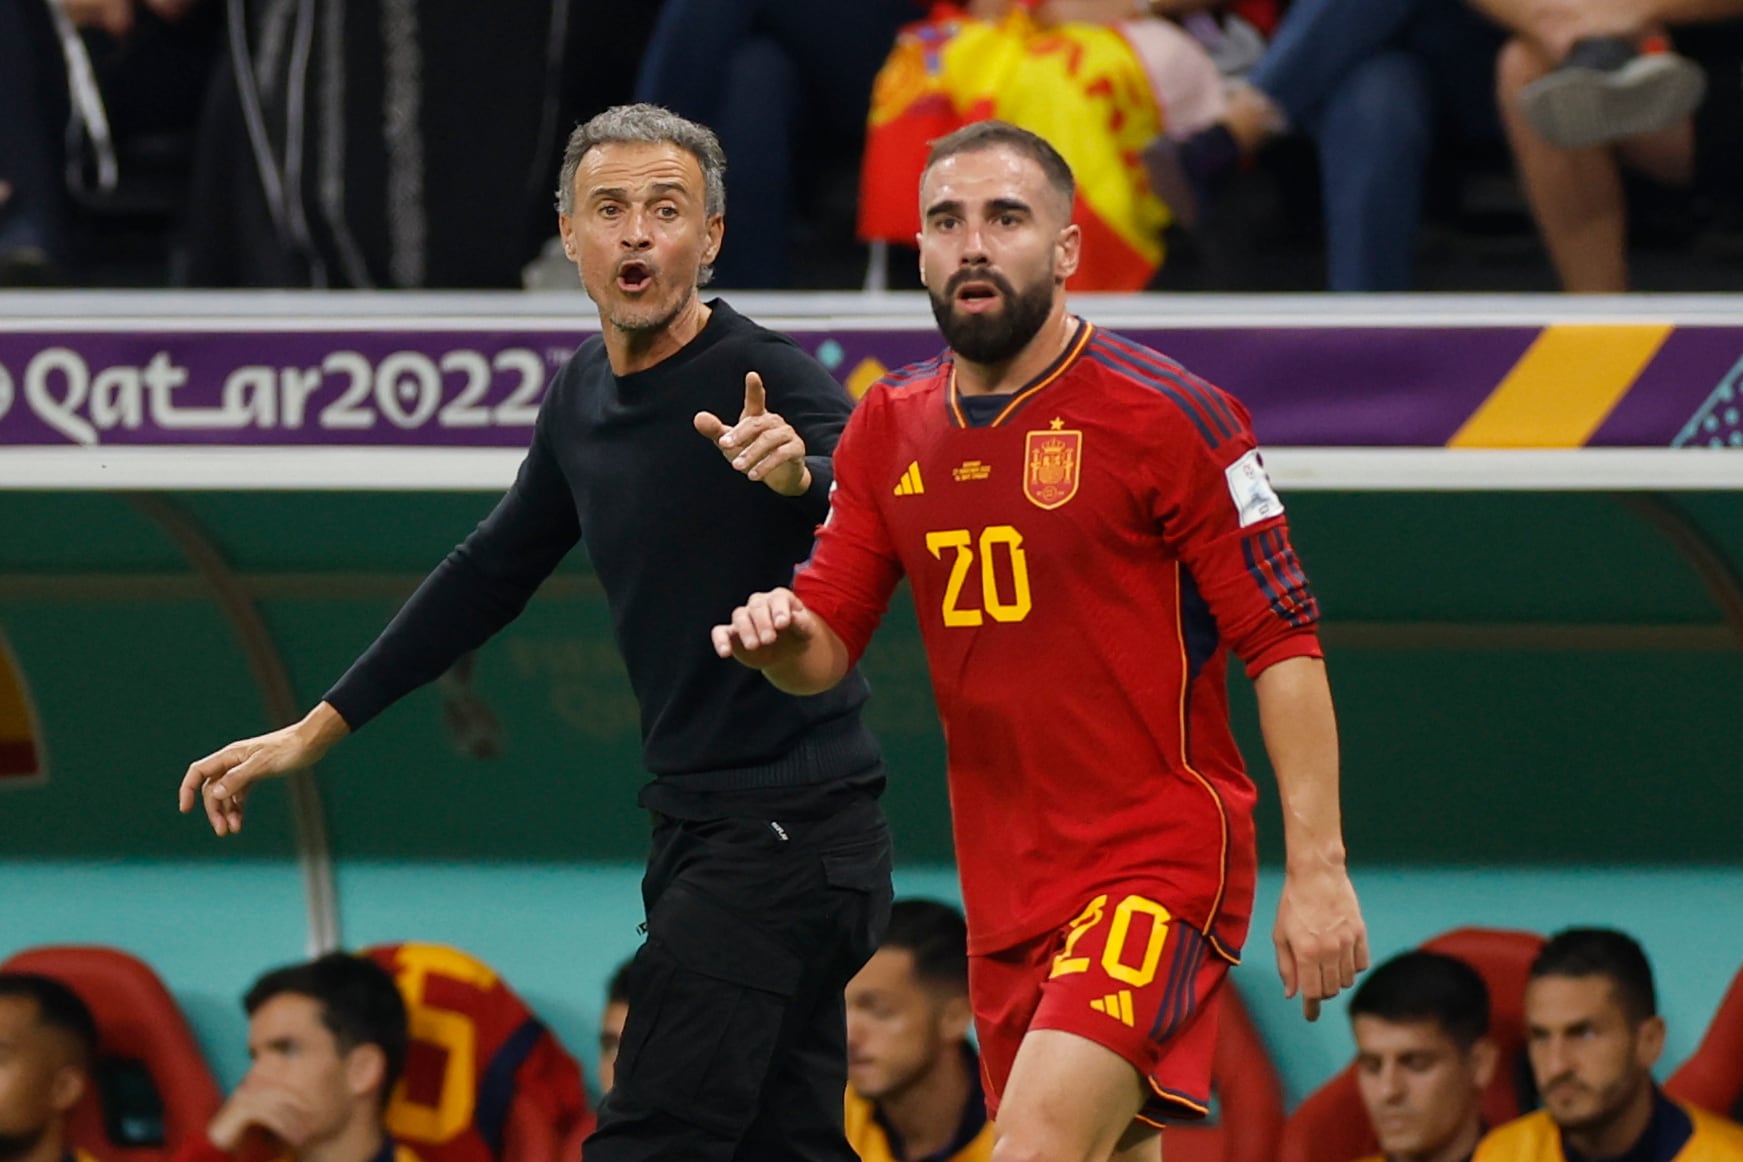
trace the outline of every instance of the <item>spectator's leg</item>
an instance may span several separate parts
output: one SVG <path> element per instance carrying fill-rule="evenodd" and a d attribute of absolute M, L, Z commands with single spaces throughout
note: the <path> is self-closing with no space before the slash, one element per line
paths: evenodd
<path fill-rule="evenodd" d="M 1612 147 L 1568 151 L 1546 143 L 1524 120 L 1517 101 L 1519 91 L 1551 70 L 1555 61 L 1531 42 L 1516 37 L 1504 47 L 1498 65 L 1497 95 L 1503 121 L 1524 189 L 1564 290 L 1583 293 L 1618 293 L 1626 290 L 1626 208 L 1618 156 Z"/>
<path fill-rule="evenodd" d="M 921 9 L 911 0 L 778 0 L 765 6 L 763 19 L 767 32 L 777 40 L 798 65 L 807 92 L 816 96 L 829 131 L 849 139 L 863 140 L 873 82 L 889 55 L 901 26 L 923 16 Z"/>
<path fill-rule="evenodd" d="M 1439 128 L 1462 142 L 1500 143 L 1503 134 L 1495 102 L 1496 63 L 1507 33 L 1478 14 L 1462 0 L 1427 0 L 1422 16 L 1407 32 L 1401 45 L 1424 61 L 1428 71 Z"/>
<path fill-rule="evenodd" d="M 1387 51 L 1368 57 L 1332 92 L 1309 127 L 1319 144 L 1326 223 L 1329 290 L 1350 292 L 1401 291 L 1411 288 L 1415 245 L 1421 217 L 1423 178 L 1434 139 L 1433 103 L 1425 67 L 1419 59 L 1402 51 Z"/>
<path fill-rule="evenodd" d="M 797 69 L 786 51 L 768 37 L 754 36 L 743 42 L 719 71 L 726 81 L 725 97 L 715 126 L 727 156 L 727 230 L 715 277 L 722 286 L 738 289 L 787 287 L 789 280 L 788 246 L 791 226 L 793 126 L 800 94 Z"/>
<path fill-rule="evenodd" d="M 1304 122 L 1345 83 L 1352 72 L 1379 51 L 1394 43 L 1432 0 L 1297 0 L 1288 10 L 1273 41 L 1247 79 L 1271 98 L 1293 122 Z"/>
<path fill-rule="evenodd" d="M 0 268 L 0 278 L 32 280 L 32 266 L 42 278 L 50 274 L 47 264 L 58 259 L 62 241 L 63 190 L 60 143 L 65 111 L 46 98 L 60 77 L 60 53 L 47 22 L 47 9 L 36 0 L 0 0 L 0 184 Z"/>
<path fill-rule="evenodd" d="M 728 65 L 754 26 L 765 0 L 666 0 L 642 61 L 636 87 L 636 100 L 657 104 L 714 128 L 733 86 L 728 81 Z"/>

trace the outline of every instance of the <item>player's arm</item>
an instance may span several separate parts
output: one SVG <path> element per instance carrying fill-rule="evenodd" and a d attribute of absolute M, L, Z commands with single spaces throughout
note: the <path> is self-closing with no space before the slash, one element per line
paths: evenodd
<path fill-rule="evenodd" d="M 580 537 L 579 521 L 547 429 L 552 406 L 548 399 L 531 445 L 515 481 L 489 516 L 435 568 L 374 642 L 312 711 L 297 723 L 269 733 L 232 742 L 188 766 L 179 790 L 179 808 L 184 814 L 203 802 L 210 825 L 220 837 L 240 830 L 249 789 L 260 779 L 287 774 L 314 765 L 335 743 L 412 690 L 436 678 L 512 620 Z"/>
<path fill-rule="evenodd" d="M 831 689 L 845 677 L 851 665 L 848 647 L 823 619 L 807 608 L 790 589 L 781 588 L 752 596 L 734 611 L 728 623 L 713 627 L 712 640 L 717 654 L 762 672 L 774 686 L 792 695 L 814 695 Z"/>
<path fill-rule="evenodd" d="M 1273 937 L 1286 996 L 1302 996 L 1309 1019 L 1316 1017 L 1319 1002 L 1350 986 L 1369 960 L 1365 928 L 1345 864 L 1338 796 L 1339 753 L 1334 713 L 1317 633 L 1318 607 L 1290 541 L 1281 501 L 1268 483 L 1244 409 L 1230 397 L 1197 379 L 1182 376 L 1176 386 L 1184 404 L 1161 415 L 1156 438 L 1172 454 L 1158 458 L 1157 513 L 1164 531 L 1209 605 L 1221 636 L 1244 662 L 1258 694 L 1262 730 L 1284 805 L 1286 857 L 1285 882 Z"/>
<path fill-rule="evenodd" d="M 1286 996 L 1303 996 L 1310 1020 L 1316 1015 L 1319 1001 L 1353 985 L 1355 973 L 1367 967 L 1368 951 L 1359 906 L 1346 866 L 1340 814 L 1338 737 L 1330 689 L 1323 660 L 1298 654 L 1263 669 L 1254 679 L 1263 737 L 1279 789 L 1285 831 L 1285 880 L 1274 939 Z"/>

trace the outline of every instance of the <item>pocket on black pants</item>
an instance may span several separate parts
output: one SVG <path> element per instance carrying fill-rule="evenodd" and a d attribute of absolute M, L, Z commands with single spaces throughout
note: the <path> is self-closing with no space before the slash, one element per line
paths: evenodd
<path fill-rule="evenodd" d="M 630 980 L 629 1012 L 617 1071 L 623 1099 L 634 1106 L 656 1109 L 731 1139 L 741 1137 L 756 1115 L 759 1099 L 776 1053 L 787 1006 L 796 987 L 802 967 L 797 957 L 759 932 L 679 887 L 664 898 Z"/>
<path fill-rule="evenodd" d="M 838 912 L 839 918 L 847 923 L 850 940 L 848 955 L 856 967 L 866 962 L 881 943 L 888 924 L 892 899 L 892 855 L 888 832 L 880 829 L 879 833 L 847 845 L 826 850 L 821 855 L 825 882 L 844 897 Z"/>

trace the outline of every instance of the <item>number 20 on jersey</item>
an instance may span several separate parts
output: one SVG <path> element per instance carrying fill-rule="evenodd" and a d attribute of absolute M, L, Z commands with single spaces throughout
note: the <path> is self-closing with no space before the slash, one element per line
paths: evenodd
<path fill-rule="evenodd" d="M 942 620 L 947 627 L 980 627 L 987 618 L 1004 623 L 1019 622 L 1028 617 L 1032 607 L 1030 582 L 1022 534 L 1012 525 L 989 525 L 977 534 L 968 528 L 927 532 L 925 542 L 930 554 L 951 567 L 942 602 Z M 978 594 L 972 581 L 978 574 Z"/>

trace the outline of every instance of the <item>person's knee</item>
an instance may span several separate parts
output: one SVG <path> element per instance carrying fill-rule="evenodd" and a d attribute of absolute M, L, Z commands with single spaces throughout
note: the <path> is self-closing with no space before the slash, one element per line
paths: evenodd
<path fill-rule="evenodd" d="M 1505 110 L 1523 88 L 1547 74 L 1554 65 L 1537 46 L 1523 38 L 1514 36 L 1504 44 L 1497 59 L 1496 78 L 1497 92 Z"/>

